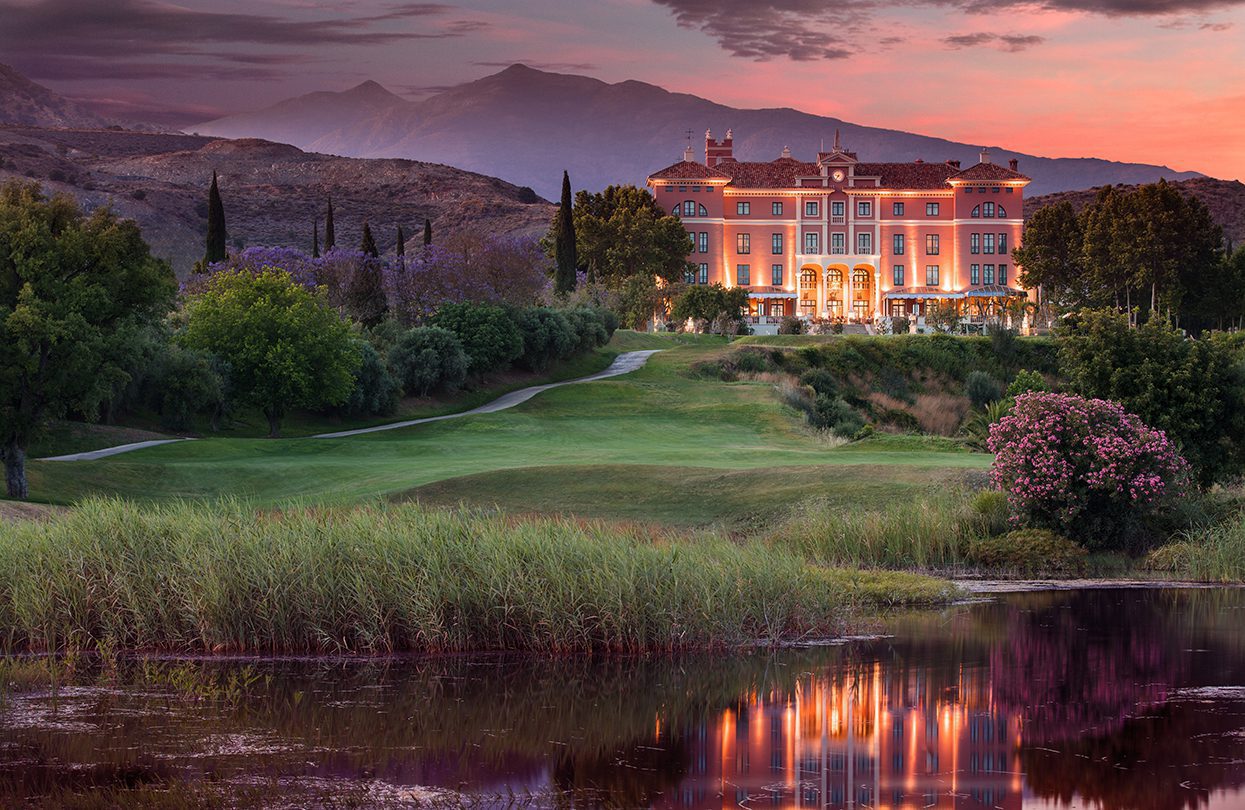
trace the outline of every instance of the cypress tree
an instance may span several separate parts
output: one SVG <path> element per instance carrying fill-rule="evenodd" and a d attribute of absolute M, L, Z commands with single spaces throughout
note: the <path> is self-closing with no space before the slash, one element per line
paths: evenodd
<path fill-rule="evenodd" d="M 318 219 L 313 224 L 313 249 L 312 254 L 313 258 L 320 258 L 319 236 L 318 225 Z"/>
<path fill-rule="evenodd" d="M 328 200 L 325 231 L 325 251 L 331 251 L 335 246 L 335 236 L 333 210 L 331 196 Z"/>
<path fill-rule="evenodd" d="M 397 231 L 397 235 L 396 254 L 400 257 L 405 257 L 405 243 L 404 232 L 402 226 L 398 224 Z"/>
<path fill-rule="evenodd" d="M 372 257 L 379 257 L 379 252 L 368 223 L 365 221 L 363 225 L 363 232 L 361 246 L 360 250 L 366 255 Z"/>
<path fill-rule="evenodd" d="M 573 220 L 571 188 L 568 173 L 564 171 L 561 200 L 554 224 L 555 236 L 555 255 L 556 265 L 554 287 L 556 293 L 563 294 L 573 291 L 576 285 L 577 258 L 576 253 L 576 238 Z"/>
<path fill-rule="evenodd" d="M 426 247 L 432 243 L 432 227 L 429 219 L 425 219 L 423 234 L 423 243 Z"/>
<path fill-rule="evenodd" d="M 347 312 L 356 320 L 368 327 L 372 327 L 381 322 L 388 312 L 388 302 L 385 292 L 382 271 L 382 264 L 378 258 L 369 255 L 364 257 L 351 278 L 347 289 L 346 302 Z"/>
<path fill-rule="evenodd" d="M 227 239 L 227 234 L 223 204 L 219 192 L 217 174 L 213 171 L 212 181 L 210 186 L 206 243 L 206 251 L 204 261 L 204 266 L 217 262 L 224 261 L 227 257 L 226 249 Z"/>

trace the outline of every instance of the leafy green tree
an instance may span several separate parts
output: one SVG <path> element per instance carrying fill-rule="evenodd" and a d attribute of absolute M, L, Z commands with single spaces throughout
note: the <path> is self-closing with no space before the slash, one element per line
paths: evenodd
<path fill-rule="evenodd" d="M 230 365 L 231 382 L 236 396 L 260 409 L 268 420 L 270 437 L 279 435 L 281 421 L 289 407 L 317 409 L 346 402 L 354 386 L 354 373 L 361 361 L 360 351 L 347 322 L 329 305 L 322 290 L 311 291 L 295 282 L 289 273 L 268 268 L 259 273 L 227 272 L 213 275 L 202 292 L 186 302 L 186 328 L 180 338 L 186 346 L 215 354 Z"/>
<path fill-rule="evenodd" d="M 208 216 L 206 242 L 206 251 L 204 259 L 204 265 L 224 261 L 227 257 L 227 232 L 224 209 L 218 186 L 217 173 L 213 171 L 209 194 Z"/>
<path fill-rule="evenodd" d="M 156 361 L 150 384 L 152 404 L 166 427 L 178 431 L 191 429 L 192 417 L 198 414 L 211 415 L 218 412 L 225 404 L 226 389 L 219 365 L 209 353 L 192 349 L 174 343 L 166 344 L 164 352 Z"/>
<path fill-rule="evenodd" d="M 554 289 L 557 294 L 564 295 L 574 290 L 578 268 L 577 243 L 570 181 L 568 173 L 564 171 L 560 205 L 553 224 L 556 263 Z"/>
<path fill-rule="evenodd" d="M 654 277 L 643 275 L 636 275 L 623 280 L 619 290 L 619 306 L 622 320 L 630 329 L 643 330 L 658 311 L 663 308 L 664 302 L 663 288 L 658 286 Z"/>
<path fill-rule="evenodd" d="M 504 307 L 487 304 L 464 302 L 445 304 L 439 309 L 431 320 L 432 325 L 448 329 L 457 336 L 470 359 L 469 373 L 482 377 L 492 371 L 506 368 L 523 353 L 523 339 L 517 327 Z"/>
<path fill-rule="evenodd" d="M 331 251 L 335 246 L 335 233 L 334 214 L 331 196 L 327 201 L 327 206 L 325 230 L 325 251 Z"/>
<path fill-rule="evenodd" d="M 1060 367 L 1068 390 L 1082 396 L 1115 401 L 1150 425 L 1165 432 L 1189 462 L 1196 482 L 1204 488 L 1245 471 L 1245 366 L 1238 338 L 1217 335 L 1191 341 L 1162 317 L 1152 317 L 1134 330 L 1124 314 L 1106 310 L 1087 310 L 1070 317 L 1059 338 Z"/>
<path fill-rule="evenodd" d="M 374 327 L 385 319 L 389 311 L 388 300 L 385 289 L 383 275 L 383 265 L 378 259 L 365 253 L 351 276 L 346 290 L 345 309 L 350 316 L 366 327 Z"/>
<path fill-rule="evenodd" d="M 691 285 L 675 297 L 671 312 L 672 317 L 675 321 L 682 322 L 689 320 L 712 324 L 724 316 L 737 319 L 742 317 L 742 313 L 748 302 L 748 293 L 746 288 L 739 287 L 725 288 L 720 284 L 709 285 Z"/>
<path fill-rule="evenodd" d="M 346 400 L 339 408 L 341 413 L 349 416 L 390 414 L 396 408 L 399 390 L 399 384 L 375 347 L 367 341 L 359 340 L 357 344 L 361 362 L 354 372 L 354 387 Z"/>
<path fill-rule="evenodd" d="M 1085 303 L 1088 295 L 1082 253 L 1084 241 L 1081 222 L 1070 203 L 1066 201 L 1039 208 L 1025 224 L 1021 244 L 1013 252 L 1014 261 L 1022 268 L 1019 281 L 1027 289 L 1040 288 L 1044 302 L 1066 307 Z"/>
<path fill-rule="evenodd" d="M 523 352 L 516 362 L 527 370 L 544 371 L 554 362 L 572 354 L 579 345 L 579 337 L 566 316 L 556 310 L 543 307 L 530 307 L 516 312 L 513 318 L 523 337 Z"/>
<path fill-rule="evenodd" d="M 606 344 L 610 339 L 612 332 L 606 311 L 595 307 L 587 306 L 580 306 L 565 310 L 565 315 L 577 337 L 578 343 L 574 351 L 579 352 L 586 352 Z"/>
<path fill-rule="evenodd" d="M 124 370 L 130 344 L 167 313 L 175 300 L 176 282 L 169 264 L 152 257 L 135 222 L 118 219 L 109 209 L 98 209 L 87 218 L 69 196 L 44 197 L 37 185 L 12 182 L 0 187 L 0 446 L 9 498 L 28 498 L 25 464 L 27 446 L 48 420 L 72 409 L 88 415 L 128 377 Z"/>
<path fill-rule="evenodd" d="M 692 239 L 678 218 L 665 214 L 646 190 L 627 185 L 607 187 L 602 193 L 577 192 L 573 213 L 578 261 L 587 268 L 589 281 L 600 281 L 615 289 L 632 275 L 645 275 L 671 282 L 681 281 L 685 274 L 693 269 L 687 258 L 693 249 Z"/>
<path fill-rule="evenodd" d="M 470 363 L 470 359 L 457 335 L 451 331 L 441 327 L 415 327 L 402 334 L 390 351 L 389 361 L 396 377 L 408 395 L 425 396 L 437 389 L 456 390 L 465 381 Z"/>

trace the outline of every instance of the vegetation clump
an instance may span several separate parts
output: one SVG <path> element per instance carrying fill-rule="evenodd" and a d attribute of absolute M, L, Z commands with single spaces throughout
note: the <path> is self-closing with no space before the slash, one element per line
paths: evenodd
<path fill-rule="evenodd" d="M 995 572 L 1007 572 L 1025 575 L 1050 575 L 1073 576 L 1084 573 L 1088 553 L 1086 549 L 1065 537 L 1046 529 L 1019 529 L 1002 535 L 977 539 L 968 545 L 967 561 Z"/>

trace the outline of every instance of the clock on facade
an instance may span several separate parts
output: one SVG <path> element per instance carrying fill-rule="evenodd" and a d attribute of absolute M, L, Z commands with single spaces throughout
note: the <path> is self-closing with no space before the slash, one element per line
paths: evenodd
<path fill-rule="evenodd" d="M 837 182 L 841 182 L 844 178 L 844 172 L 841 170 L 835 170 L 832 174 L 833 179 Z"/>

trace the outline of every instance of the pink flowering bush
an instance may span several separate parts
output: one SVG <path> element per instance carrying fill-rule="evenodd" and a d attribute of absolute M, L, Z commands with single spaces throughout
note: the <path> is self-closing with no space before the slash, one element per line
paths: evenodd
<path fill-rule="evenodd" d="M 992 471 L 993 484 L 1006 493 L 1013 523 L 1053 529 L 1083 542 L 1088 548 L 1119 548 L 1135 544 L 1148 521 L 1166 500 L 1185 494 L 1189 479 L 1189 466 L 1163 432 L 1149 427 L 1114 402 L 1065 394 L 1032 392 L 1019 395 L 1010 414 L 991 426 L 987 446 L 996 456 Z"/>

